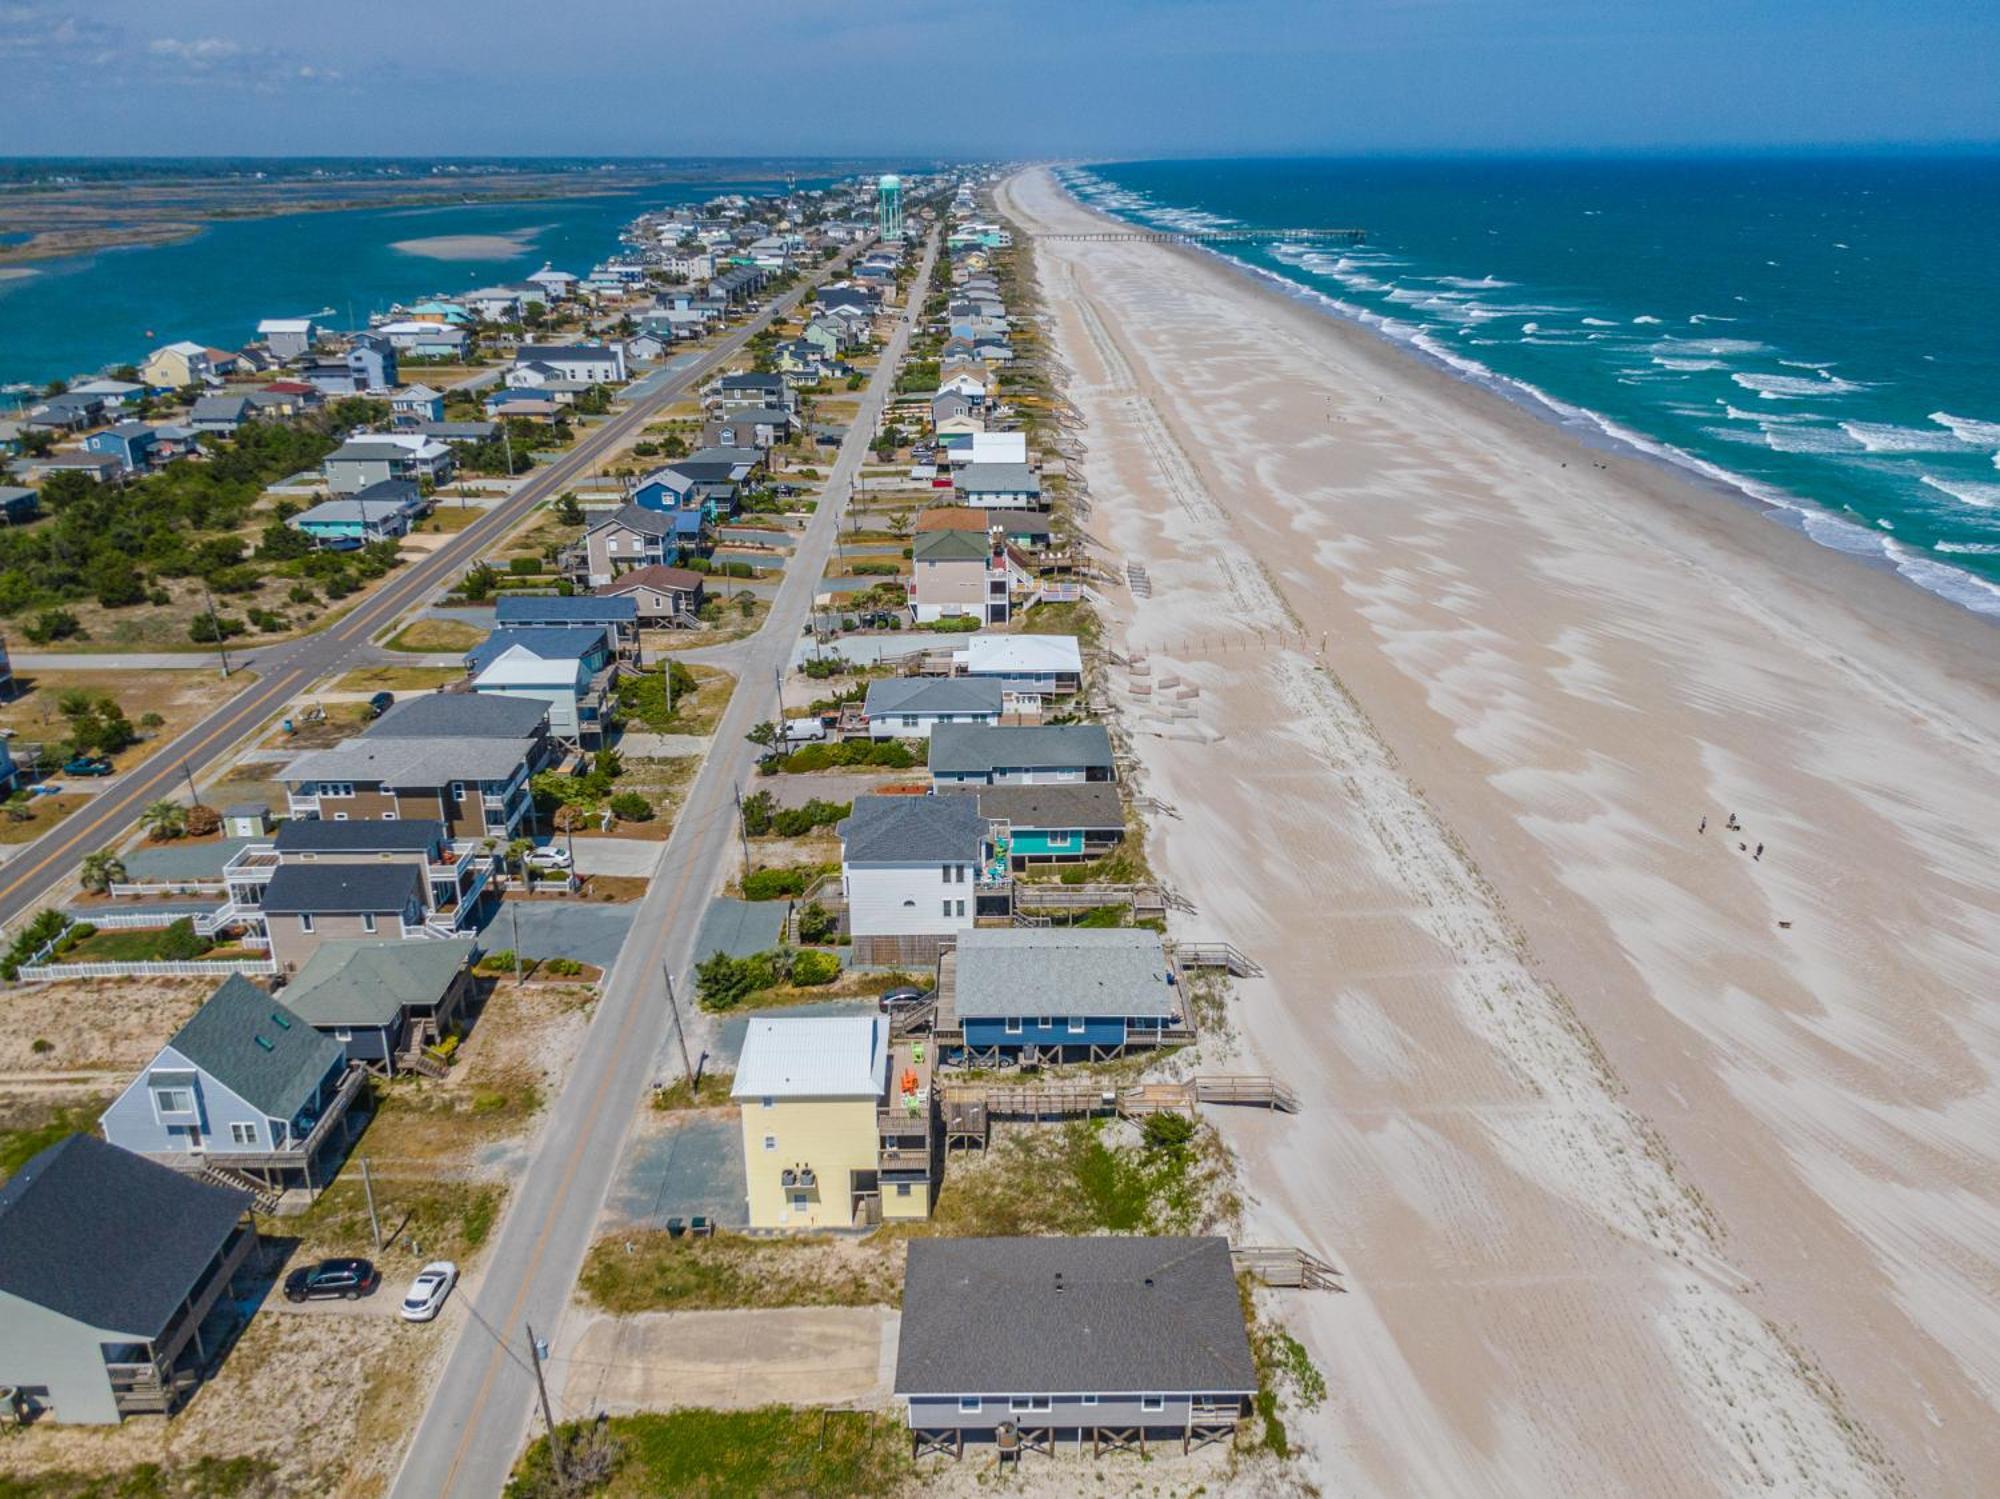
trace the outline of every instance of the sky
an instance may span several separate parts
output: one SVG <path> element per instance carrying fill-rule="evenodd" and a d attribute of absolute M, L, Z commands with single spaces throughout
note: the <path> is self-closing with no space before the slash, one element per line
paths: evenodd
<path fill-rule="evenodd" d="M 24 155 L 926 155 L 991 158 L 1634 149 L 2000 143 L 2000 3 L 1990 0 L 1053 0 L 843 0 L 762 0 L 741 10 L 715 0 L 592 0 L 581 7 L 506 0 L 344 0 L 309 5 L 298 0 L 0 0 L 0 96 L 10 100 L 0 152 Z"/>

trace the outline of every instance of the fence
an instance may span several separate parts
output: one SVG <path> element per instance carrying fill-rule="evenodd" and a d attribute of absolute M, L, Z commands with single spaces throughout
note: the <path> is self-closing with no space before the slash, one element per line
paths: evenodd
<path fill-rule="evenodd" d="M 194 918 L 198 921 L 209 913 L 183 910 L 163 910 L 157 909 L 110 911 L 95 911 L 86 909 L 67 912 L 75 921 L 87 923 L 101 930 L 150 929 L 164 928 L 183 918 Z"/>
<path fill-rule="evenodd" d="M 278 972 L 275 959 L 225 961 L 154 961 L 28 964 L 19 969 L 19 979 L 24 982 L 50 982 L 74 979 L 137 977 L 174 977 L 225 978 L 232 975 L 267 976 Z"/>
<path fill-rule="evenodd" d="M 108 888 L 108 893 L 115 897 L 163 895 L 194 895 L 227 892 L 226 882 L 218 876 L 211 878 L 195 878 L 183 881 L 113 882 Z"/>

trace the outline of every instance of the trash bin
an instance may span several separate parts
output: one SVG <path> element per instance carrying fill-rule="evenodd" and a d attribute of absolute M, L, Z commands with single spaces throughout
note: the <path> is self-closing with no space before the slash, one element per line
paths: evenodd
<path fill-rule="evenodd" d="M 686 1225 L 683 1218 L 676 1216 L 667 1218 L 666 1225 L 667 1231 L 672 1239 L 679 1239 L 686 1232 Z"/>

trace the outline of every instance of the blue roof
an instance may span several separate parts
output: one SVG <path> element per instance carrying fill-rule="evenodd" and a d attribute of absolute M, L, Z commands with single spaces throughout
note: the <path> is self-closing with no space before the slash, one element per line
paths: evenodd
<path fill-rule="evenodd" d="M 628 623 L 637 620 L 637 600 L 624 597 L 611 597 L 502 594 L 496 602 L 496 621 L 503 626 L 549 623 Z"/>
<path fill-rule="evenodd" d="M 673 528 L 676 536 L 700 536 L 704 519 L 703 512 L 698 509 L 674 511 L 673 516 Z"/>

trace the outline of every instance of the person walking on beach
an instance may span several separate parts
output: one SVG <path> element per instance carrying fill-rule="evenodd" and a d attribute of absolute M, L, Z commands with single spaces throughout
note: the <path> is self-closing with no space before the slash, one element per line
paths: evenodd
<path fill-rule="evenodd" d="M 1760 842 L 1756 847 L 1753 856 L 1753 861 L 1761 861 L 1761 856 L 1764 850 L 1764 845 Z"/>
<path fill-rule="evenodd" d="M 1725 829 L 1733 831 L 1740 830 L 1740 825 L 1735 814 L 1732 811 L 1728 816 L 1725 825 Z"/>
<path fill-rule="evenodd" d="M 1708 818 L 1703 815 L 1698 826 L 1698 834 L 1705 835 Z"/>

